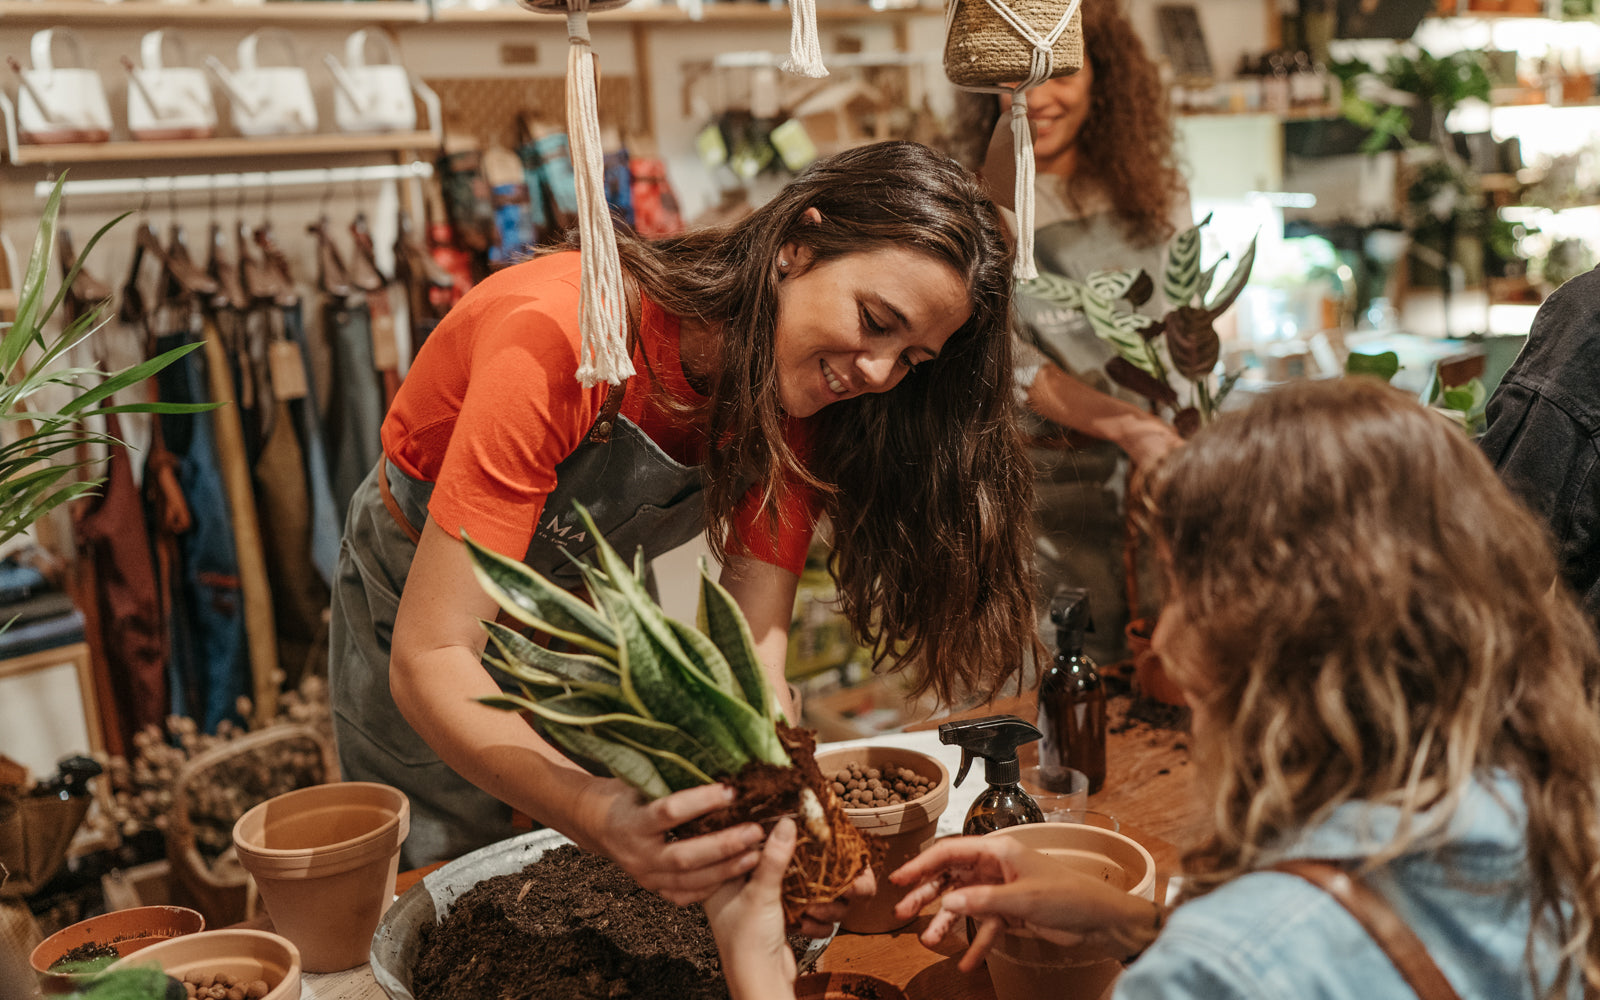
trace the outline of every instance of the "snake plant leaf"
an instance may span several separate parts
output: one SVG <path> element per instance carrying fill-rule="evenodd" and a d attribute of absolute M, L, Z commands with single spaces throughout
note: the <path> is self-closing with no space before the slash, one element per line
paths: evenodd
<path fill-rule="evenodd" d="M 569 680 L 614 685 L 620 685 L 620 675 L 613 658 L 558 652 L 539 645 L 517 631 L 497 622 L 485 620 L 482 624 L 491 642 L 508 658 L 519 661 Z"/>
<path fill-rule="evenodd" d="M 699 741 L 691 734 L 673 725 L 649 720 L 634 719 L 630 720 L 611 720 L 596 727 L 597 734 L 606 735 L 617 735 L 635 742 L 646 743 L 690 761 L 698 769 L 711 776 L 736 774 L 749 760 L 738 747 Z"/>
<path fill-rule="evenodd" d="M 649 799 L 661 798 L 674 791 L 662 777 L 649 756 L 633 748 L 604 738 L 581 728 L 548 723 L 543 730 L 550 739 L 578 757 L 587 758 L 607 766 L 616 777 L 638 790 Z"/>
<path fill-rule="evenodd" d="M 755 642 L 748 625 L 731 594 L 711 577 L 704 559 L 700 561 L 701 590 L 697 613 L 697 624 L 700 630 L 723 655 L 748 704 L 756 708 L 770 721 L 779 716 L 775 696 L 768 682 L 764 667 L 756 654 Z"/>
<path fill-rule="evenodd" d="M 574 682 L 538 669 L 511 658 L 503 658 L 485 654 L 482 658 L 483 663 L 494 668 L 517 681 L 524 690 L 530 692 L 530 697 L 551 698 L 574 693 L 583 693 L 602 698 L 619 707 L 632 711 L 637 710 L 627 702 L 618 686 Z"/>
<path fill-rule="evenodd" d="M 1213 300 L 1206 305 L 1205 310 L 1213 320 L 1220 316 L 1231 306 L 1243 289 L 1252 271 L 1258 236 L 1253 236 L 1248 246 L 1241 255 L 1232 272 Z"/>
<path fill-rule="evenodd" d="M 697 702 L 710 706 L 724 726 L 734 735 L 749 757 L 782 766 L 788 766 L 790 762 L 771 720 L 739 697 L 730 695 L 699 670 L 680 661 L 677 665 L 690 697 Z"/>
<path fill-rule="evenodd" d="M 1018 289 L 1027 294 L 1070 309 L 1081 309 L 1081 287 L 1079 283 L 1063 276 L 1046 272 L 1040 274 L 1035 278 L 1018 284 Z"/>
<path fill-rule="evenodd" d="M 713 642 L 700 631 L 683 623 L 667 618 L 667 624 L 678 638 L 691 666 L 704 677 L 729 696 L 748 702 L 744 690 L 735 679 L 727 660 Z"/>
<path fill-rule="evenodd" d="M 1190 306 L 1182 306 L 1167 315 L 1165 327 L 1167 347 L 1175 369 L 1190 381 L 1206 378 L 1215 369 L 1220 353 L 1220 340 L 1212 322 L 1212 313 Z"/>
<path fill-rule="evenodd" d="M 580 504 L 574 503 L 586 528 L 595 541 L 599 564 L 598 568 L 580 566 L 587 578 L 598 569 L 606 575 L 611 588 L 629 602 L 636 610 L 638 619 L 653 641 L 670 652 L 676 652 L 681 659 L 683 655 L 672 632 L 665 624 L 665 618 L 640 581 L 633 574 L 617 552 L 602 535 L 589 512 Z"/>
<path fill-rule="evenodd" d="M 1170 307 L 1176 307 L 1190 304 L 1199 286 L 1200 276 L 1201 229 L 1210 220 L 1210 215 L 1199 224 L 1178 234 L 1169 245 L 1163 273 L 1163 293 Z"/>
<path fill-rule="evenodd" d="M 503 556 L 477 544 L 463 530 L 462 537 L 471 555 L 474 574 L 480 584 L 506 612 L 526 625 L 606 658 L 616 655 L 617 639 L 615 630 L 605 617 L 575 596 L 556 586 L 521 563 Z"/>
<path fill-rule="evenodd" d="M 635 740 L 616 732 L 608 731 L 606 736 L 625 746 L 649 757 L 663 780 L 675 791 L 712 783 L 716 780 L 684 756 L 650 743 Z"/>

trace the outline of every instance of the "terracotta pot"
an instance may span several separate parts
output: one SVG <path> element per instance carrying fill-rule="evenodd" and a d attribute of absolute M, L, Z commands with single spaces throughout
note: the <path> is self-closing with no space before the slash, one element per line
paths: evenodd
<path fill-rule="evenodd" d="M 843 930 L 865 934 L 891 932 L 912 922 L 895 917 L 894 908 L 911 888 L 892 885 L 886 876 L 918 854 L 934 840 L 938 820 L 948 802 L 950 782 L 946 768 L 936 757 L 913 750 L 883 746 L 864 746 L 820 752 L 815 758 L 823 775 L 830 776 L 854 760 L 866 768 L 895 765 L 909 769 L 936 782 L 931 790 L 910 802 L 871 808 L 845 808 L 844 813 L 858 830 L 880 841 L 884 852 L 874 870 L 878 891 L 870 898 L 852 900 L 841 923 Z"/>
<path fill-rule="evenodd" d="M 1034 1000 L 1045 995 L 1057 1000 L 1099 1000 L 1122 969 L 1120 962 L 1084 950 L 1009 932 L 1001 934 L 986 959 L 997 1000 Z M 1102 828 L 1077 824 L 1043 823 L 1011 827 L 985 835 L 1009 837 L 1085 873 L 1147 899 L 1154 899 L 1155 864 L 1148 850 L 1125 835 Z"/>
<path fill-rule="evenodd" d="M 795 1000 L 906 1000 L 906 993 L 886 980 L 865 974 L 844 972 L 825 972 L 798 976 L 795 985 Z"/>
<path fill-rule="evenodd" d="M 117 910 L 75 923 L 47 937 L 31 951 L 30 964 L 39 977 L 41 988 L 47 992 L 64 993 L 83 987 L 100 970 L 78 973 L 51 972 L 50 967 L 69 951 L 89 943 L 115 946 L 120 956 L 126 956 L 160 942 L 202 931 L 205 925 L 204 917 L 197 911 L 183 907 L 159 905 Z"/>
<path fill-rule="evenodd" d="M 158 964 L 166 974 L 180 980 L 189 972 L 223 974 L 245 982 L 260 980 L 266 982 L 268 990 L 263 1000 L 299 1000 L 301 993 L 301 956 L 293 943 L 279 935 L 259 930 L 225 929 L 194 934 L 154 945 L 132 956 L 120 959 L 110 968 L 119 969 L 149 964 Z"/>
<path fill-rule="evenodd" d="M 403 793 L 387 785 L 367 782 L 341 782 L 301 788 L 265 801 L 245 813 L 234 826 L 233 839 L 241 865 L 253 876 L 274 928 L 298 946 L 305 971 L 319 973 L 340 971 L 366 963 L 373 932 L 393 898 L 400 848 L 409 828 L 409 802 Z"/>
<path fill-rule="evenodd" d="M 1182 691 L 1167 675 L 1160 657 L 1151 649 L 1151 639 L 1156 621 L 1145 618 L 1138 618 L 1129 622 L 1124 629 L 1135 671 L 1134 682 L 1136 689 L 1145 696 L 1162 703 L 1178 706 L 1186 706 L 1187 702 Z"/>

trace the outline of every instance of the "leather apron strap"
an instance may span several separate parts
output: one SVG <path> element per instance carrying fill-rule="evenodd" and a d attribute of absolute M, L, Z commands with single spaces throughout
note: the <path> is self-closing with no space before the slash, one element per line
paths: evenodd
<path fill-rule="evenodd" d="M 381 496 L 384 505 L 396 523 L 414 544 L 420 542 L 421 533 L 404 515 L 394 495 L 388 479 L 388 464 L 386 456 L 381 456 L 379 462 L 380 466 L 377 478 Z"/>
<path fill-rule="evenodd" d="M 1420 1000 L 1459 1000 L 1459 996 L 1428 953 L 1425 945 L 1394 911 L 1382 896 L 1336 863 L 1311 859 L 1292 859 L 1275 864 L 1269 869 L 1301 877 L 1323 890 L 1350 912 L 1386 954 Z"/>

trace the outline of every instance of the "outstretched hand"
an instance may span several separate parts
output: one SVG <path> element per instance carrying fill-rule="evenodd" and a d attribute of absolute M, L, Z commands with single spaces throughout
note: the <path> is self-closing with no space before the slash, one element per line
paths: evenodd
<path fill-rule="evenodd" d="M 920 937 L 930 948 L 944 938 L 963 915 L 976 919 L 978 927 L 958 966 L 967 973 L 976 969 L 1003 930 L 1017 930 L 1066 946 L 1090 946 L 1108 958 L 1122 958 L 1148 943 L 1160 921 L 1153 919 L 1152 904 L 1005 838 L 962 837 L 940 841 L 889 876 L 892 883 L 914 886 L 896 907 L 896 916 L 907 920 L 936 898 L 942 905 Z"/>
<path fill-rule="evenodd" d="M 797 841 L 796 828 L 792 819 L 781 819 L 769 835 L 756 866 L 747 879 L 735 878 L 724 883 L 703 903 L 721 956 L 724 974 L 733 1000 L 792 1000 L 797 968 L 787 937 L 781 899 L 782 880 Z"/>

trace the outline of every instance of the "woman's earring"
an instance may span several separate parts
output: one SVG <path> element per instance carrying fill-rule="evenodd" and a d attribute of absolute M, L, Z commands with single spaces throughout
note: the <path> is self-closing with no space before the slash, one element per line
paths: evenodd
<path fill-rule="evenodd" d="M 787 270 L 789 263 L 786 259 L 779 258 L 778 265 L 781 270 Z"/>

